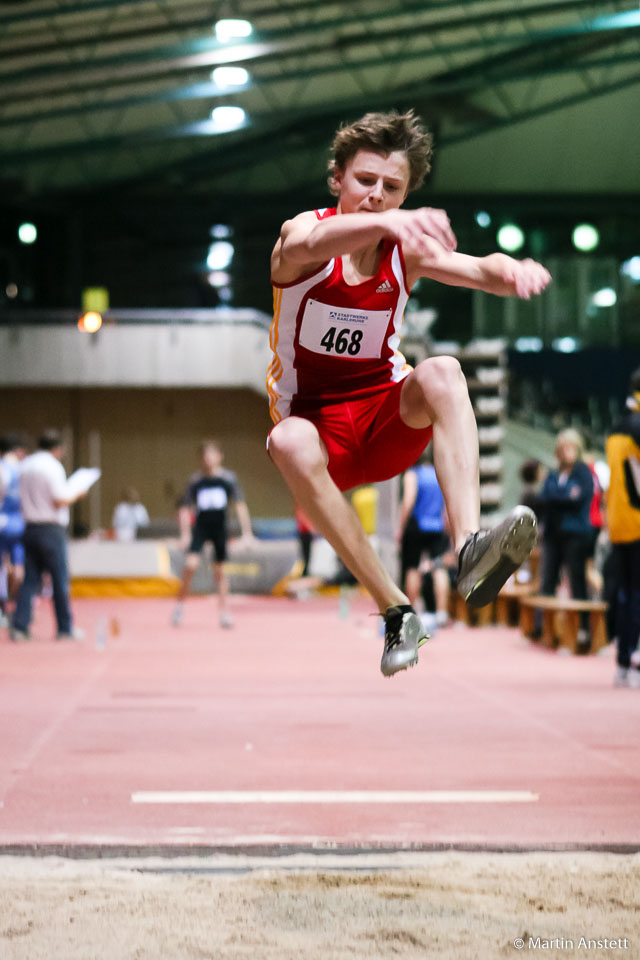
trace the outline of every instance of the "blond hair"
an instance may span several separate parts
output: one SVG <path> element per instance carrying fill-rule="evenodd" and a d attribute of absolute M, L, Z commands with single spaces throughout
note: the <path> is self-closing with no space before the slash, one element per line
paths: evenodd
<path fill-rule="evenodd" d="M 394 111 L 386 113 L 369 113 L 353 123 L 341 127 L 336 133 L 331 150 L 332 154 L 329 164 L 328 185 L 333 195 L 339 195 L 339 187 L 335 180 L 335 170 L 344 170 L 348 161 L 354 157 L 359 150 L 369 150 L 387 156 L 395 151 L 405 152 L 409 166 L 409 191 L 417 189 L 422 183 L 431 166 L 432 147 L 433 139 L 431 134 L 423 128 L 419 118 L 415 116 L 413 109 L 404 114 Z"/>
<path fill-rule="evenodd" d="M 575 428 L 567 428 L 559 433 L 556 438 L 555 451 L 556 452 L 561 444 L 571 444 L 576 448 L 577 454 L 577 460 L 583 460 L 584 456 L 584 442 L 580 433 Z"/>

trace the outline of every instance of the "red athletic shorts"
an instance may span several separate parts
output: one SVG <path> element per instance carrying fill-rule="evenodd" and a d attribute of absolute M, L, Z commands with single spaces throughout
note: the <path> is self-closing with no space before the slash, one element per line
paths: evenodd
<path fill-rule="evenodd" d="M 363 484 L 387 480 L 405 471 L 417 461 L 431 439 L 432 427 L 414 429 L 404 424 L 399 412 L 402 381 L 389 384 L 388 388 L 372 396 L 319 407 L 296 406 L 292 414 L 309 420 L 316 426 L 329 454 L 328 470 L 333 480 L 342 491 Z"/>

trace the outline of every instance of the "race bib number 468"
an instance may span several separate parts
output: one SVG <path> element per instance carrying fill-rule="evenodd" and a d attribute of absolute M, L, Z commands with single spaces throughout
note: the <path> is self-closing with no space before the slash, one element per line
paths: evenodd
<path fill-rule="evenodd" d="M 380 357 L 391 317 L 392 310 L 378 311 L 335 307 L 309 298 L 305 307 L 300 330 L 299 341 L 300 345 L 313 352 L 348 359 L 367 359 Z"/>

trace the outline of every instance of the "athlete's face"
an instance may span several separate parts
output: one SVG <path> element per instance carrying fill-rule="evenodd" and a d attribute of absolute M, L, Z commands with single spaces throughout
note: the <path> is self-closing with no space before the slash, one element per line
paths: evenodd
<path fill-rule="evenodd" d="M 202 460 L 206 470 L 213 471 L 220 467 L 223 459 L 221 451 L 216 447 L 212 445 L 209 445 L 204 448 L 202 455 Z"/>
<path fill-rule="evenodd" d="M 334 177 L 340 189 L 339 202 L 340 213 L 369 212 L 379 212 L 400 207 L 407 196 L 410 176 L 408 160 L 404 151 L 395 151 L 387 156 L 364 149 L 357 152 L 346 164 L 344 170 L 336 169 Z"/>

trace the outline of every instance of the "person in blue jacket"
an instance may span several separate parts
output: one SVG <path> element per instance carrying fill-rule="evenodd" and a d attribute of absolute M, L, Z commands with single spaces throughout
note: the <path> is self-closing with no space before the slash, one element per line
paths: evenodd
<path fill-rule="evenodd" d="M 567 429 L 558 434 L 555 450 L 558 467 L 549 471 L 541 493 L 541 503 L 543 512 L 542 575 L 542 595 L 555 595 L 562 569 L 566 567 L 572 598 L 577 599 L 587 599 L 586 563 L 589 553 L 593 530 L 590 520 L 590 508 L 594 490 L 593 478 L 589 466 L 583 461 L 584 447 L 580 434 L 575 429 Z M 589 639 L 588 628 L 588 614 L 583 614 L 578 639 L 579 644 L 587 644 Z"/>
<path fill-rule="evenodd" d="M 23 543 L 25 524 L 22 514 L 19 490 L 19 466 L 27 452 L 27 441 L 20 433 L 14 432 L 0 436 L 0 626 L 8 626 L 7 604 L 9 600 L 15 596 L 24 576 L 25 553 Z"/>

